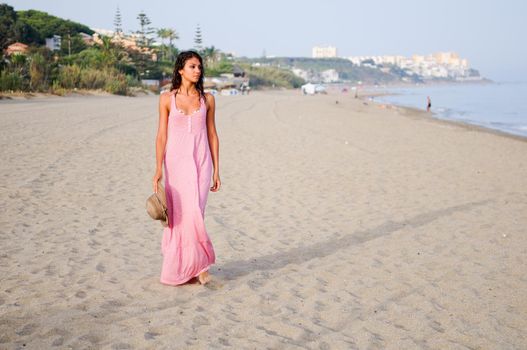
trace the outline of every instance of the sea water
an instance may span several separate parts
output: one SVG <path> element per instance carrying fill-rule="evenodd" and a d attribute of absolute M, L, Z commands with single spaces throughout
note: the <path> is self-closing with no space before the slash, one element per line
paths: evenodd
<path fill-rule="evenodd" d="M 472 84 L 432 85 L 400 88 L 387 88 L 388 95 L 378 97 L 374 99 L 388 103 L 403 106 L 413 107 L 426 110 L 428 95 L 431 99 L 431 111 L 436 118 L 455 120 L 499 130 L 512 134 L 527 137 L 527 83 L 487 83 L 485 84 Z"/>

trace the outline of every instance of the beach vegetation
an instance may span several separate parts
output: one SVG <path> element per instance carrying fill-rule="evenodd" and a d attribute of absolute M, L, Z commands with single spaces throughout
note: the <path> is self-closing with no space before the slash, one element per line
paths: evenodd
<path fill-rule="evenodd" d="M 14 72 L 11 72 L 3 70 L 4 71 L 0 71 L 0 91 L 20 91 L 24 90 L 24 86 L 22 78 L 20 75 Z"/>
<path fill-rule="evenodd" d="M 13 7 L 6 4 L 0 4 L 0 43 L 2 51 L 0 62 L 0 91 L 21 91 L 48 92 L 62 95 L 76 89 L 101 90 L 117 94 L 130 94 L 132 90 L 147 89 L 146 83 L 157 80 L 162 83 L 170 79 L 173 72 L 175 56 L 181 51 L 174 43 L 180 37 L 174 28 L 154 28 L 146 13 L 140 12 L 136 18 L 139 22 L 139 29 L 129 35 L 124 34 L 122 26 L 122 17 L 118 7 L 114 19 L 114 34 L 108 36 L 95 32 L 86 25 L 63 19 L 44 12 L 35 10 L 15 11 Z M 194 48 L 203 56 L 206 76 L 213 77 L 233 73 L 234 66 L 239 64 L 245 70 L 253 88 L 274 87 L 295 88 L 304 83 L 303 79 L 295 76 L 291 71 L 279 66 L 267 67 L 253 67 L 242 59 L 234 58 L 232 54 L 226 53 L 212 45 L 205 48 L 201 26 L 197 24 L 194 36 Z M 9 46 L 16 43 L 17 49 L 7 50 Z M 156 35 L 160 42 L 155 44 Z"/>
<path fill-rule="evenodd" d="M 269 66 L 255 67 L 248 64 L 240 64 L 249 78 L 252 86 L 255 88 L 269 87 L 280 88 L 298 88 L 305 83 L 304 79 L 298 77 L 291 72 L 291 70 Z"/>
<path fill-rule="evenodd" d="M 205 76 L 210 77 L 220 76 L 221 74 L 228 73 L 232 73 L 233 71 L 233 62 L 225 59 L 216 62 L 212 62 L 208 64 L 205 65 Z"/>

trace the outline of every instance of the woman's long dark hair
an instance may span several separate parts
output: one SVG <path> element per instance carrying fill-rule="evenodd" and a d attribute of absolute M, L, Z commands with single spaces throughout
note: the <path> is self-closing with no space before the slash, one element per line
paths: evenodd
<path fill-rule="evenodd" d="M 201 69 L 200 77 L 199 78 L 195 85 L 196 88 L 202 97 L 205 97 L 204 89 L 203 85 L 204 75 L 204 69 L 202 57 L 198 53 L 194 51 L 182 51 L 177 57 L 174 68 L 172 82 L 172 86 L 171 91 L 176 90 L 180 88 L 182 82 L 182 78 L 179 72 L 179 70 L 183 69 L 185 64 L 187 60 L 194 57 L 198 59 L 202 68 Z"/>

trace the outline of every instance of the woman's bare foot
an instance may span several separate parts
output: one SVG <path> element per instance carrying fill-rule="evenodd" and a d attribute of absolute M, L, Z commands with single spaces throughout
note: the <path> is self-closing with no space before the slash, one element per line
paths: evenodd
<path fill-rule="evenodd" d="M 207 283 L 211 280 L 211 278 L 208 272 L 209 271 L 203 271 L 198 277 L 198 279 L 201 285 L 205 285 Z"/>

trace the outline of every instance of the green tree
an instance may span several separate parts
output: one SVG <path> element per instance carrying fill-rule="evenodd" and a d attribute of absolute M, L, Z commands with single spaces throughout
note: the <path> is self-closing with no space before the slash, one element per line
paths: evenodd
<path fill-rule="evenodd" d="M 195 44 L 194 47 L 200 54 L 203 49 L 202 43 L 203 44 L 201 29 L 199 24 L 198 24 L 195 32 L 194 43 Z"/>
<path fill-rule="evenodd" d="M 218 59 L 219 57 L 220 51 L 213 46 L 209 46 L 211 47 L 205 47 L 202 51 L 205 62 L 206 65 L 210 66 L 214 64 Z"/>
<path fill-rule="evenodd" d="M 37 30 L 28 24 L 21 21 L 17 21 L 14 28 L 16 40 L 17 41 L 27 44 L 38 44 L 40 39 L 40 35 Z"/>
<path fill-rule="evenodd" d="M 60 50 L 61 54 L 70 56 L 71 54 L 75 54 L 80 52 L 86 49 L 87 45 L 79 34 L 73 34 L 73 35 L 69 33 L 61 37 L 61 48 Z"/>
<path fill-rule="evenodd" d="M 24 54 L 15 53 L 17 54 L 12 54 L 10 57 L 10 61 L 12 66 L 14 70 L 22 73 L 25 68 L 27 61 L 27 56 Z"/>
<path fill-rule="evenodd" d="M 163 59 L 167 59 L 172 60 L 174 59 L 174 51 L 173 40 L 175 40 L 179 39 L 179 35 L 178 34 L 174 29 L 166 28 L 160 28 L 157 32 L 158 38 L 162 39 L 163 47 Z M 163 39 L 168 39 L 169 42 L 168 45 L 164 45 Z"/>
<path fill-rule="evenodd" d="M 122 24 L 122 19 L 119 7 L 117 7 L 114 19 L 114 26 L 115 34 L 120 35 L 124 34 L 123 33 Z"/>
<path fill-rule="evenodd" d="M 162 59 L 165 61 L 168 55 L 167 54 L 169 51 L 169 49 L 167 45 L 166 46 L 163 40 L 169 38 L 171 31 L 171 29 L 165 28 L 159 28 L 157 31 L 157 36 L 161 39 L 162 43 L 161 51 L 162 53 Z"/>
<path fill-rule="evenodd" d="M 40 11 L 32 10 L 25 11 L 17 11 L 18 21 L 22 24 L 26 24 L 32 27 L 39 36 L 34 38 L 34 42 L 41 45 L 45 45 L 45 39 L 53 36 L 54 35 L 60 35 L 64 41 L 68 34 L 73 36 L 82 32 L 91 35 L 95 32 L 89 28 L 82 24 L 56 17 Z"/>
<path fill-rule="evenodd" d="M 134 55 L 138 72 L 139 72 L 140 78 L 144 78 L 151 70 L 151 60 L 148 51 L 150 47 L 153 40 L 152 35 L 155 31 L 152 27 L 150 27 L 151 22 L 143 10 L 137 17 L 140 23 L 140 30 L 134 32 L 138 35 L 138 39 L 137 43 L 139 48 L 139 52 Z"/>
<path fill-rule="evenodd" d="M 0 49 L 4 49 L 9 45 L 16 41 L 15 25 L 17 21 L 17 14 L 14 10 L 14 8 L 6 4 L 0 4 Z"/>
<path fill-rule="evenodd" d="M 30 82 L 29 89 L 35 91 L 41 91 L 47 89 L 47 82 L 49 70 L 49 66 L 45 58 L 41 53 L 35 53 L 30 56 L 29 70 Z"/>
<path fill-rule="evenodd" d="M 150 48 L 153 41 L 152 34 L 156 31 L 151 26 L 150 28 L 151 22 L 147 15 L 142 11 L 137 17 L 140 23 L 140 30 L 135 32 L 139 37 L 137 44 L 141 49 Z"/>
<path fill-rule="evenodd" d="M 104 67 L 112 67 L 116 66 L 119 61 L 123 58 L 123 53 L 121 49 L 120 51 L 120 47 L 112 42 L 112 38 L 108 36 L 101 36 L 102 43 L 98 46 L 100 51 L 101 57 L 101 62 Z"/>
<path fill-rule="evenodd" d="M 169 29 L 169 35 L 168 37 L 169 41 L 170 57 L 169 57 L 172 62 L 175 58 L 174 53 L 175 55 L 175 48 L 173 45 L 173 41 L 179 39 L 179 34 L 173 29 Z"/>
<path fill-rule="evenodd" d="M 22 91 L 27 90 L 29 78 L 28 74 L 27 63 L 28 60 L 26 55 L 22 54 L 12 54 L 8 60 L 7 66 L 5 70 L 0 71 L 0 90 L 20 90 Z"/>

